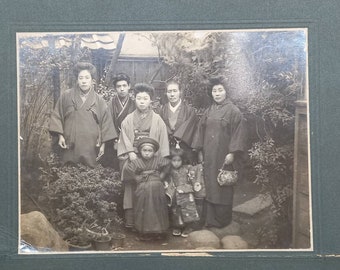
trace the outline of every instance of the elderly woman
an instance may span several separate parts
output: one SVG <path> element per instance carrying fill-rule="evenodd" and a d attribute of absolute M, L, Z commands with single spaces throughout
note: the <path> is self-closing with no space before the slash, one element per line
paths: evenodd
<path fill-rule="evenodd" d="M 65 163 L 81 163 L 93 167 L 97 166 L 97 161 L 104 153 L 105 147 L 105 143 L 117 137 L 117 134 L 110 113 L 108 112 L 106 103 L 94 90 L 94 86 L 97 74 L 96 69 L 91 63 L 85 62 L 79 62 L 74 69 L 74 73 L 77 79 L 77 84 L 75 88 L 69 89 L 63 92 L 57 102 L 54 110 L 51 115 L 49 130 L 52 134 L 58 135 L 58 144 L 62 150 L 62 161 Z"/>
<path fill-rule="evenodd" d="M 193 146 L 196 150 L 201 150 L 199 154 L 199 159 L 204 162 L 204 174 L 206 190 L 205 213 L 205 225 L 208 227 L 216 227 L 220 228 L 229 225 L 232 219 L 233 186 L 220 186 L 217 181 L 217 177 L 220 170 L 224 164 L 235 167 L 233 169 L 238 169 L 237 164 L 240 158 L 240 154 L 246 150 L 246 138 L 245 140 L 246 131 L 243 117 L 238 108 L 232 103 L 228 97 L 227 89 L 222 78 L 215 78 L 210 80 L 210 85 L 208 93 L 214 102 L 204 113 L 198 125 L 198 131 L 194 139 Z"/>
<path fill-rule="evenodd" d="M 192 141 L 196 128 L 198 120 L 194 109 L 182 100 L 182 91 L 176 81 L 171 81 L 167 82 L 166 95 L 169 102 L 163 105 L 160 111 L 160 115 L 164 121 L 167 127 L 169 138 L 171 148 L 183 149 L 185 153 L 185 158 L 184 162 L 187 163 L 192 164 L 197 162 L 197 157 L 196 153 L 192 151 L 191 147 Z"/>
<path fill-rule="evenodd" d="M 150 106 L 154 95 L 154 90 L 152 86 L 143 83 L 135 84 L 134 90 L 136 107 L 136 110 L 127 116 L 123 121 L 121 125 L 121 131 L 118 142 L 117 155 L 120 160 L 128 160 L 125 162 L 134 161 L 137 157 L 137 147 L 139 139 L 146 137 L 154 139 L 159 145 L 159 150 L 154 154 L 163 157 L 169 156 L 169 144 L 166 126 L 161 117 L 152 110 Z M 133 195 L 135 187 L 132 183 L 126 182 L 125 185 L 123 206 L 125 210 L 125 227 L 134 227 L 133 216 Z"/>

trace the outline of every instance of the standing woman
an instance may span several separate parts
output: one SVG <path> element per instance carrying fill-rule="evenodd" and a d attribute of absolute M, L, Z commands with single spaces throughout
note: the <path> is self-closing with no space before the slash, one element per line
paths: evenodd
<path fill-rule="evenodd" d="M 217 181 L 217 177 L 220 170 L 224 164 L 232 166 L 238 171 L 240 159 L 242 152 L 246 151 L 246 131 L 244 119 L 240 111 L 230 100 L 228 96 L 227 89 L 222 78 L 215 78 L 210 80 L 210 84 L 208 92 L 209 96 L 213 99 L 213 103 L 204 113 L 199 123 L 198 130 L 194 139 L 193 146 L 195 149 L 200 150 L 199 155 L 199 160 L 204 162 L 204 175 L 206 190 L 205 213 L 205 225 L 208 227 L 216 227 L 220 228 L 229 225 L 232 219 L 233 191 L 233 186 L 220 186 Z"/>
<path fill-rule="evenodd" d="M 73 70 L 77 81 L 76 87 L 67 90 L 62 93 L 51 115 L 49 130 L 52 135 L 54 134 L 58 136 L 58 144 L 62 150 L 62 159 L 63 163 L 81 163 L 91 167 L 95 167 L 98 161 L 104 153 L 105 149 L 105 143 L 118 137 L 110 114 L 108 111 L 106 103 L 103 98 L 98 95 L 94 90 L 94 86 L 97 76 L 96 69 L 91 63 L 85 62 L 78 62 Z"/>
<path fill-rule="evenodd" d="M 162 118 L 151 109 L 151 104 L 154 94 L 154 90 L 152 86 L 144 83 L 135 84 L 134 90 L 136 107 L 136 110 L 128 115 L 123 121 L 121 125 L 121 131 L 118 142 L 117 153 L 119 159 L 127 162 L 136 160 L 138 151 L 137 147 L 139 139 L 146 137 L 154 139 L 159 145 L 159 150 L 154 154 L 157 156 L 165 157 L 169 155 L 169 144 L 166 126 Z M 124 186 L 124 199 L 123 206 L 125 210 L 125 227 L 134 227 L 133 214 L 133 194 L 136 188 L 133 184 L 127 182 Z"/>

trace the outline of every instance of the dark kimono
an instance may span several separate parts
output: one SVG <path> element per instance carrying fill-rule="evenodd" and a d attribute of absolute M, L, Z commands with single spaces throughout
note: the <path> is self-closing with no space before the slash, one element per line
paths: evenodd
<path fill-rule="evenodd" d="M 79 88 L 67 90 L 61 95 L 51 115 L 49 130 L 52 134 L 62 134 L 66 140 L 67 149 L 62 149 L 62 161 L 65 163 L 69 162 L 74 163 L 81 163 L 93 167 L 97 165 L 96 157 L 97 157 L 99 146 L 103 143 L 113 139 L 117 137 L 111 116 L 108 112 L 106 103 L 92 88 L 89 93 L 84 103 L 81 97 Z"/>
<path fill-rule="evenodd" d="M 142 158 L 138 158 L 135 160 L 126 162 L 123 168 L 122 177 L 126 182 L 136 182 L 136 189 L 134 193 L 134 225 L 137 231 L 141 233 L 165 233 L 169 227 L 169 223 L 167 203 L 164 186 L 159 174 L 168 164 L 170 161 L 159 156 L 155 156 L 149 160 L 143 160 Z"/>
<path fill-rule="evenodd" d="M 116 129 L 117 134 L 119 135 L 121 128 L 121 124 L 128 114 L 132 113 L 135 109 L 135 102 L 129 97 L 124 105 L 116 94 L 108 103 L 108 109 L 112 117 L 113 122 Z M 114 147 L 114 142 L 110 141 L 106 147 L 104 156 L 101 161 L 101 164 L 106 167 L 112 167 L 118 170 L 120 169 L 119 165 L 119 161 L 117 157 L 117 151 Z"/>
<path fill-rule="evenodd" d="M 186 104 L 182 101 L 174 114 L 169 107 L 169 102 L 163 105 L 159 113 L 166 125 L 169 136 L 169 142 L 171 147 L 176 147 L 176 145 L 183 149 L 185 151 L 187 160 L 184 162 L 189 163 L 196 163 L 196 154 L 192 151 L 191 146 L 196 129 L 197 124 L 198 120 L 194 109 L 190 106 Z"/>
<path fill-rule="evenodd" d="M 128 114 L 132 113 L 135 109 L 135 102 L 129 97 L 124 105 L 121 102 L 117 94 L 112 99 L 108 104 L 108 108 L 111 114 L 117 134 L 119 134 L 121 129 L 121 124 L 122 122 Z"/>
<path fill-rule="evenodd" d="M 197 132 L 194 139 L 192 146 L 197 149 L 203 149 L 204 161 L 204 176 L 206 191 L 207 213 L 206 212 L 207 224 L 218 227 L 227 226 L 231 220 L 233 197 L 233 186 L 220 186 L 217 182 L 217 176 L 224 162 L 225 158 L 228 153 L 234 153 L 235 159 L 233 164 L 236 170 L 239 157 L 242 152 L 247 150 L 246 139 L 246 129 L 244 119 L 240 111 L 231 101 L 227 99 L 221 104 L 214 104 L 205 111 L 199 123 Z"/>

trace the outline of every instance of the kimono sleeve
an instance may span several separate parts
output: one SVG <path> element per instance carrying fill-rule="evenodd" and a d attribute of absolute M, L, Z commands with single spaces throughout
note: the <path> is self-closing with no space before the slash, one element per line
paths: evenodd
<path fill-rule="evenodd" d="M 200 120 L 197 125 L 196 131 L 194 134 L 191 147 L 194 149 L 202 149 L 203 147 L 204 137 L 206 121 L 208 110 L 206 110 L 202 116 Z"/>
<path fill-rule="evenodd" d="M 176 131 L 174 134 L 174 137 L 176 137 L 180 139 L 186 143 L 187 145 L 191 146 L 195 132 L 197 128 L 197 124 L 198 120 L 195 111 L 191 108 L 189 108 L 187 114 L 186 119 L 180 126 Z"/>
<path fill-rule="evenodd" d="M 56 104 L 54 109 L 51 114 L 49 128 L 49 132 L 53 135 L 62 134 L 63 136 L 64 130 L 64 119 L 63 104 L 63 100 L 64 96 L 62 95 L 61 95 L 58 100 Z"/>
<path fill-rule="evenodd" d="M 129 122 L 130 117 L 128 115 L 123 121 L 121 127 L 121 132 L 119 137 L 118 144 L 117 155 L 119 156 L 134 151 L 133 144 L 134 136 L 133 132 L 133 128 L 132 128 L 129 126 L 134 124 L 130 121 Z"/>
<path fill-rule="evenodd" d="M 157 122 L 158 124 L 156 128 L 159 129 L 159 135 L 158 140 L 160 147 L 159 152 L 162 157 L 165 157 L 169 155 L 170 154 L 169 147 L 169 142 L 167 130 L 166 126 L 164 122 L 158 114 L 159 119 Z"/>
<path fill-rule="evenodd" d="M 123 181 L 127 181 L 131 182 L 131 181 L 135 180 L 137 175 L 136 174 L 137 166 L 135 162 L 127 160 L 124 165 L 122 169 L 121 180 Z"/>
<path fill-rule="evenodd" d="M 229 147 L 229 151 L 233 153 L 233 152 L 237 152 L 239 151 L 243 152 L 247 150 L 247 133 L 246 122 L 241 113 L 236 107 L 231 114 L 230 125 L 231 123 L 231 138 Z"/>
<path fill-rule="evenodd" d="M 113 122 L 112 117 L 108 108 L 108 107 L 104 101 L 103 101 L 101 105 L 102 114 L 101 125 L 102 142 L 106 142 L 110 140 L 114 139 L 118 137 L 116 130 L 116 129 Z"/>

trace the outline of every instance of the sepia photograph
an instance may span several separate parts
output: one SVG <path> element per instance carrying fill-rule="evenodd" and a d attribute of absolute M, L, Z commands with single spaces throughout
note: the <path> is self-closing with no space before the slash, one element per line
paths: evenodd
<path fill-rule="evenodd" d="M 310 161 L 308 63 L 308 28 L 267 29 L 115 32 L 16 32 L 19 177 L 19 231 L 18 254 L 78 253 L 211 252 L 258 251 L 313 251 L 313 236 Z"/>

